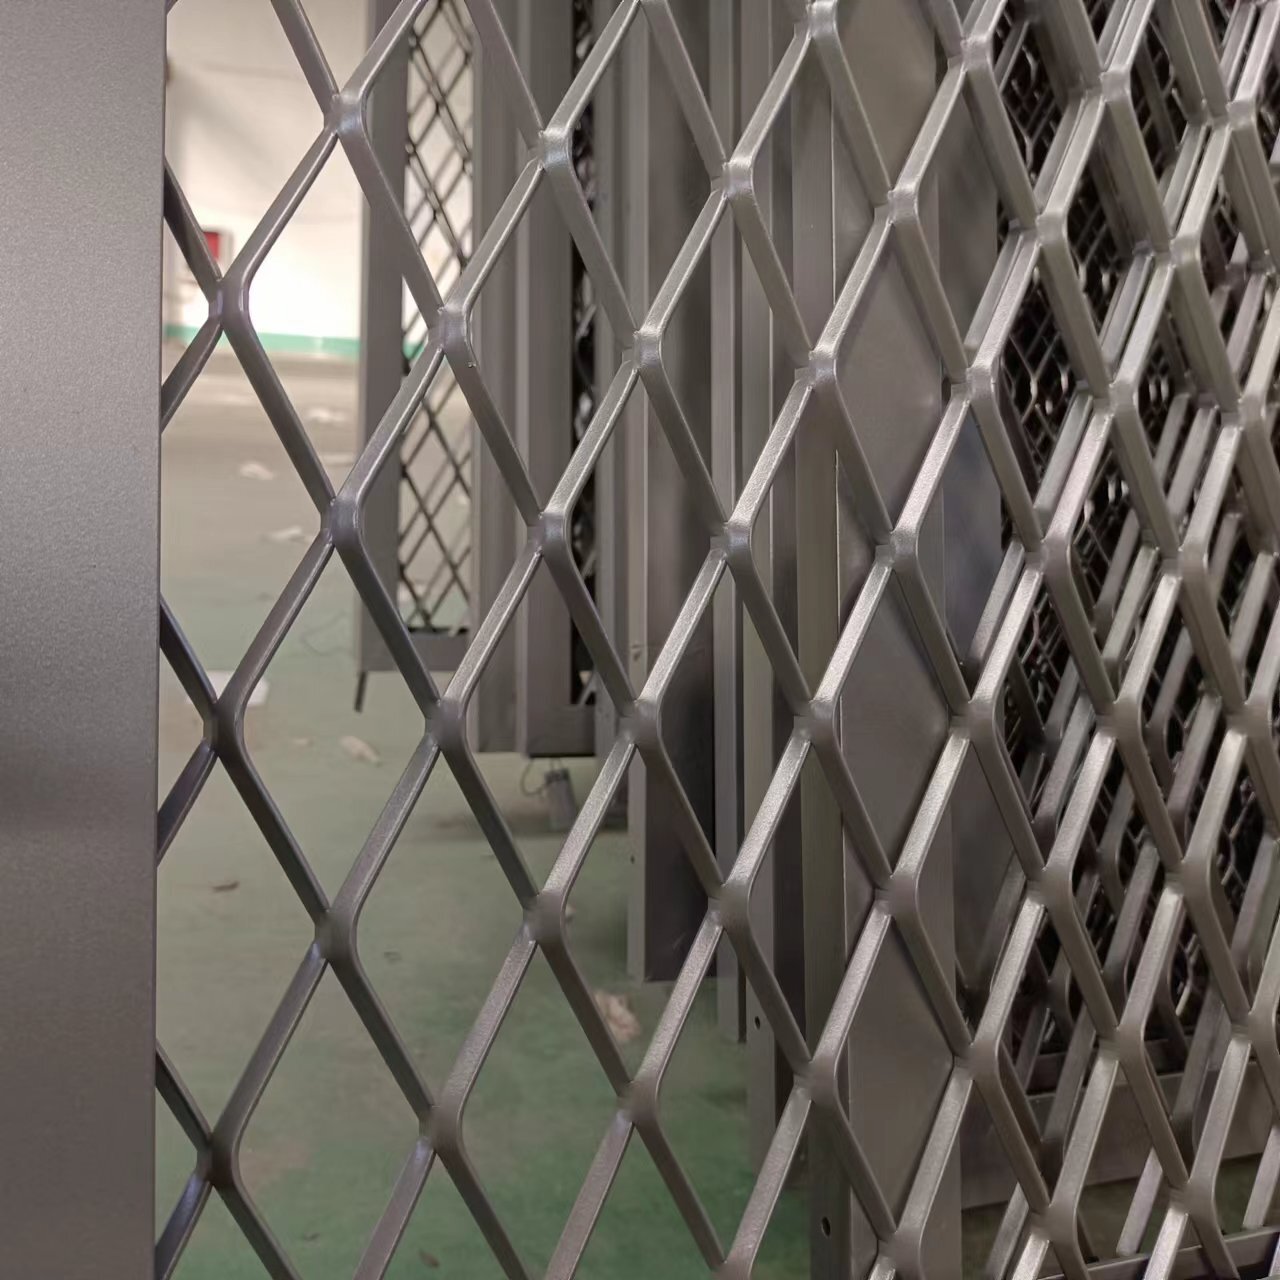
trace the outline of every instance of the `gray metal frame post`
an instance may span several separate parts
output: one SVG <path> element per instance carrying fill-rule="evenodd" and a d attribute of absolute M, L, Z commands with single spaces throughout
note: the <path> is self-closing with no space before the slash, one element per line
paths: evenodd
<path fill-rule="evenodd" d="M 358 397 L 360 446 L 366 445 L 401 386 L 404 375 L 404 289 L 392 219 L 385 210 L 362 201 L 362 233 L 361 332 Z M 409 50 L 407 42 L 400 42 L 371 92 L 366 125 L 378 163 L 392 176 L 403 199 L 408 129 L 407 107 Z M 364 534 L 382 583 L 393 600 L 398 598 L 399 576 L 400 467 L 394 460 L 373 480 L 364 518 Z M 360 673 L 394 670 L 391 655 L 368 609 L 357 608 L 357 651 Z M 367 31 L 370 39 L 384 26 L 396 8 L 395 0 L 367 0 Z"/>
<path fill-rule="evenodd" d="M 158 487 L 164 48 L 164 7 L 147 0 L 67 0 L 59 5 L 10 4 L 0 13 L 0 83 L 22 111 L 0 141 L 0 333 L 0 486 L 4 551 L 0 560 L 0 692 L 4 736 L 0 759 L 0 1128 L 5 1138 L 0 1180 L 0 1275 L 135 1280 L 151 1275 L 154 1240 L 154 995 L 158 614 Z M 105 319 L 79 342 L 74 323 L 97 303 Z"/>
<path fill-rule="evenodd" d="M 595 479 L 597 580 L 597 606 L 609 640 L 619 652 L 625 651 L 627 639 L 627 546 L 628 520 L 626 448 L 617 435 L 598 460 Z M 622 69 L 611 62 L 601 79 L 594 98 L 593 145 L 596 170 L 596 219 L 604 246 L 615 264 L 624 258 L 625 151 L 627 131 Z M 606 389 L 617 370 L 620 335 L 612 334 L 602 307 L 595 326 L 596 387 Z M 594 703 L 595 754 L 603 760 L 617 736 L 618 716 L 609 697 L 597 693 Z M 594 29 L 601 32 L 615 6 L 615 0 L 594 0 Z"/>
<path fill-rule="evenodd" d="M 625 270 L 634 315 L 643 316 L 690 227 L 707 180 L 645 21 L 633 25 L 625 52 Z M 641 388 L 628 402 L 625 430 L 628 491 L 628 666 L 633 688 L 641 688 L 683 602 L 683 596 L 706 551 L 706 537 L 687 508 L 685 481 Z M 667 786 L 654 784 L 642 763 L 634 765 L 628 779 L 628 821 L 634 878 L 629 899 L 628 965 L 639 980 L 674 979 L 705 911 L 705 895 L 684 849 Z M 712 620 L 705 617 L 674 678 L 663 709 L 664 738 L 695 813 L 709 831 L 714 822 L 714 772 Z M 707 379 L 692 372 L 706 370 L 710 357 L 707 284 L 694 279 L 670 323 L 664 355 L 697 441 L 709 458 L 711 397 Z M 706 7 L 690 6 L 680 29 L 695 67 L 708 56 L 709 21 Z M 662 163 L 651 163 L 654 140 L 660 140 Z"/>
<path fill-rule="evenodd" d="M 517 231 L 515 298 L 516 437 L 536 493 L 545 501 L 566 466 L 572 450 L 572 246 L 565 222 L 549 196 L 535 201 Z M 571 620 L 549 572 L 534 578 L 516 622 L 516 748 L 529 757 L 591 754 L 595 748 L 591 708 L 573 701 Z M 548 105 L 557 103 L 571 82 L 573 56 L 572 6 L 567 2 L 547 5 L 536 0 L 517 0 L 517 56 L 535 101 Z"/>
<path fill-rule="evenodd" d="M 834 129 L 830 96 L 820 68 L 811 59 L 799 74 L 792 96 L 792 124 L 794 289 L 804 322 L 810 334 L 820 333 L 832 308 L 838 286 L 835 254 Z M 795 504 L 795 579 L 799 662 L 810 689 L 816 688 L 837 640 L 841 591 L 836 524 L 836 461 L 831 439 L 811 422 L 797 436 L 794 454 L 796 492 L 805 496 Z M 800 781 L 804 939 L 805 1028 L 812 1049 L 832 1007 L 850 951 L 851 932 L 846 905 L 846 871 L 840 814 L 822 776 L 809 769 Z M 809 1140 L 810 1273 L 813 1280 L 846 1280 L 851 1275 L 853 1198 L 841 1175 L 835 1151 L 820 1132 Z M 847 1062 L 839 1068 L 842 1093 L 848 1090 Z"/>
<path fill-rule="evenodd" d="M 725 509 L 731 510 L 741 485 L 741 438 L 739 385 L 742 336 L 740 243 L 730 218 L 717 233 L 711 250 L 711 471 Z M 737 857 L 743 836 L 742 626 L 736 591 L 731 576 L 720 587 L 713 604 L 713 650 L 715 849 L 723 873 L 727 878 Z M 712 0 L 709 11 L 709 101 L 722 137 L 736 139 L 739 133 L 740 0 Z M 716 958 L 718 1020 L 722 1031 L 735 1040 L 743 1037 L 745 1018 L 745 985 L 736 952 L 727 940 L 721 943 Z"/>
<path fill-rule="evenodd" d="M 472 473 L 473 622 L 478 624 L 492 606 L 509 572 L 518 543 L 515 505 L 491 451 L 473 424 Z M 486 49 L 482 48 L 474 63 L 474 141 L 473 242 L 478 243 L 508 196 L 517 173 L 517 136 L 506 101 Z M 515 424 L 515 352 L 516 346 L 515 253 L 507 252 L 497 258 L 475 308 L 475 341 L 486 384 L 504 421 Z M 505 632 L 490 658 L 470 708 L 470 726 L 477 751 L 513 751 L 516 746 L 516 628 Z M 514 0 L 495 0 L 495 8 L 508 31 L 514 30 Z"/>
<path fill-rule="evenodd" d="M 800 804 L 795 800 L 787 806 L 752 900 L 752 927 L 800 1025 L 804 1018 L 804 974 Z M 741 440 L 744 460 L 758 457 L 793 379 L 793 368 L 780 347 L 773 314 L 756 273 L 742 273 Z M 742 733 L 744 814 L 748 817 L 758 811 L 795 721 L 774 678 L 773 668 L 754 628 L 745 628 L 742 640 Z M 754 988 L 747 987 L 745 1003 L 750 1153 L 756 1167 L 764 1159 L 792 1085 L 791 1073 Z M 757 523 L 754 539 L 755 560 L 791 646 L 796 648 L 795 545 L 795 460 L 784 462 Z M 742 112 L 753 111 L 791 34 L 791 23 L 778 0 L 750 0 L 740 25 Z M 785 267 L 790 265 L 792 202 L 789 180 L 789 103 L 784 103 L 777 125 L 763 144 L 755 179 L 763 214 Z"/>

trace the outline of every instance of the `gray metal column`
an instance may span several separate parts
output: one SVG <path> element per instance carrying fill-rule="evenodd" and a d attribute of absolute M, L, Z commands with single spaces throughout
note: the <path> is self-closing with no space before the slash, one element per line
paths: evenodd
<path fill-rule="evenodd" d="M 573 358 L 572 244 L 562 216 L 546 191 L 524 216 L 517 234 L 515 296 L 516 440 L 525 458 L 535 491 L 545 501 L 565 468 L 573 446 L 572 362 Z M 573 693 L 571 626 L 568 612 L 548 571 L 535 577 L 516 621 L 516 712 L 517 750 L 530 757 L 589 754 L 594 750 L 594 723 L 589 706 L 575 704 Z M 573 59 L 573 8 L 568 2 L 549 5 L 532 0 L 517 0 L 516 48 L 521 67 L 536 101 L 547 113 L 558 103 L 571 82 Z"/>
<path fill-rule="evenodd" d="M 686 236 L 706 192 L 707 179 L 645 21 L 637 21 L 629 35 L 625 56 L 626 280 L 635 316 L 643 316 Z M 633 688 L 641 688 L 706 551 L 706 536 L 691 512 L 684 478 L 641 389 L 629 400 L 625 430 L 628 495 L 628 661 Z M 628 825 L 635 868 L 629 904 L 628 965 L 634 977 L 655 980 L 673 979 L 705 911 L 705 897 L 682 846 L 667 789 L 652 785 L 641 763 L 635 763 L 628 780 Z M 709 832 L 714 823 L 712 622 L 705 617 L 664 699 L 663 736 L 696 814 Z M 690 281 L 664 344 L 664 356 L 688 419 L 709 458 L 711 395 L 705 372 L 710 362 L 709 279 Z M 709 29 L 707 6 L 682 6 L 681 33 L 696 68 L 706 64 Z"/>
<path fill-rule="evenodd" d="M 797 301 L 811 338 L 819 333 L 831 312 L 839 282 L 850 265 L 847 234 L 839 262 L 835 252 L 834 129 L 829 91 L 817 62 L 811 59 L 800 73 L 792 96 L 793 232 L 793 280 Z M 831 439 L 811 423 L 798 433 L 794 454 L 796 492 L 805 496 L 795 504 L 795 580 L 799 661 L 810 689 L 815 689 L 837 641 L 841 598 L 835 453 Z M 811 769 L 802 777 L 800 788 L 804 938 L 805 1029 L 814 1047 L 834 1001 L 857 928 L 846 909 L 846 865 L 839 811 L 821 775 Z M 810 1280 L 849 1280 L 854 1204 L 833 1150 L 822 1135 L 815 1132 L 809 1143 Z M 842 1070 L 842 1089 L 847 1089 L 847 1063 Z"/>
<path fill-rule="evenodd" d="M 366 444 L 399 389 L 404 376 L 403 341 L 404 291 L 395 240 L 386 215 L 362 202 L 361 334 L 358 401 L 360 445 Z M 407 137 L 408 45 L 403 43 L 394 50 L 370 94 L 367 129 L 379 163 L 403 195 Z M 399 583 L 400 467 L 395 461 L 384 468 L 373 482 L 364 515 L 365 537 L 382 582 L 392 599 L 396 599 Z M 368 610 L 357 607 L 357 654 L 361 673 L 394 669 L 390 654 Z M 384 26 L 396 8 L 396 0 L 367 0 L 367 30 L 370 38 Z"/>
<path fill-rule="evenodd" d="M 753 897 L 753 928 L 801 1026 L 804 1018 L 804 973 L 800 803 L 789 804 Z M 755 271 L 742 272 L 741 449 L 744 469 L 758 456 L 795 375 L 792 365 L 780 348 L 769 304 Z M 753 627 L 744 627 L 742 638 L 742 711 L 743 803 L 747 818 L 758 810 L 793 725 L 793 717 L 778 689 L 770 663 Z M 795 467 L 791 458 L 783 462 L 755 530 L 755 560 L 791 645 L 796 646 L 795 539 Z M 791 1073 L 753 989 L 748 988 L 745 1000 L 750 1148 L 754 1165 L 762 1162 L 791 1088 Z M 740 27 L 742 113 L 753 111 L 790 36 L 791 23 L 780 0 L 748 0 Z M 767 226 L 785 266 L 791 262 L 790 107 L 784 104 L 778 123 L 765 141 L 757 165 L 756 183 Z"/>
<path fill-rule="evenodd" d="M 154 906 L 156 803 L 159 382 L 165 6 L 146 0 L 67 0 L 55 6 L 19 0 L 0 9 L 0 79 L 11 107 L 0 148 L 0 515 L 0 1073 L 0 1206 L 0 1274 L 8 1276 L 138 1280 L 151 1274 L 154 1237 Z"/>
<path fill-rule="evenodd" d="M 473 427 L 472 470 L 472 620 L 477 626 L 492 605 L 510 569 L 518 543 L 515 508 L 496 462 L 478 430 Z M 473 243 L 478 243 L 510 191 L 517 174 L 517 135 L 498 79 L 483 47 L 474 64 L 474 144 Z M 485 382 L 505 422 L 515 424 L 515 350 L 516 346 L 515 255 L 509 252 L 498 257 L 475 308 L 475 338 Z M 512 751 L 516 745 L 516 628 L 510 627 L 490 659 L 470 708 L 472 740 L 479 751 Z M 508 31 L 514 30 L 514 0 L 495 0 L 495 6 Z"/>
<path fill-rule="evenodd" d="M 628 520 L 626 452 L 623 433 L 617 433 L 597 464 L 595 481 L 597 578 L 595 599 L 608 636 L 619 653 L 625 653 L 627 642 L 627 544 Z M 615 264 L 623 264 L 625 253 L 625 189 L 627 121 L 626 101 L 623 97 L 623 70 L 616 59 L 605 70 L 593 99 L 593 147 L 596 170 L 596 219 L 605 246 Z M 595 330 L 596 388 L 606 388 L 618 368 L 618 343 L 601 310 Z M 594 703 L 595 754 L 602 759 L 611 747 L 617 732 L 617 714 L 609 698 L 598 694 Z M 594 28 L 601 32 L 615 6 L 615 0 L 594 0 Z"/>
<path fill-rule="evenodd" d="M 724 509 L 731 510 L 741 485 L 741 408 L 738 383 L 742 345 L 741 246 L 730 216 L 724 220 L 711 245 L 711 469 Z M 743 837 L 742 626 L 733 579 L 727 575 L 713 602 L 713 651 L 715 846 L 722 873 L 727 876 L 736 860 Z M 739 86 L 741 73 L 739 0 L 712 0 L 709 16 L 709 101 L 722 137 L 735 140 L 740 132 Z M 726 940 L 716 953 L 718 1019 L 722 1031 L 736 1040 L 744 1034 L 745 986 L 735 950 Z"/>

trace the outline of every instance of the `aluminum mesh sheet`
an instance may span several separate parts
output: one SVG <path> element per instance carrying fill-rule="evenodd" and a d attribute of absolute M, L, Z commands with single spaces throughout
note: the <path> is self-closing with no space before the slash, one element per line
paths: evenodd
<path fill-rule="evenodd" d="M 1229 1275 L 1276 1266 L 1280 1224 L 1272 1207 L 1280 1165 L 1280 950 L 1273 871 L 1280 792 L 1276 697 L 1280 660 L 1275 562 L 1280 513 L 1273 393 L 1280 338 L 1274 283 L 1280 216 L 1274 181 L 1277 3 L 1127 0 L 1109 7 L 1068 0 L 1027 11 L 985 0 L 961 18 L 951 0 L 922 2 L 941 53 L 937 91 L 904 164 L 890 172 L 851 70 L 835 0 L 787 0 L 792 33 L 739 137 L 723 136 L 668 0 L 620 0 L 555 108 L 535 103 L 492 0 L 467 0 L 472 31 L 528 149 L 517 182 L 455 279 L 438 280 L 368 139 L 362 108 L 380 71 L 431 1 L 404 0 L 345 85 L 337 84 L 297 0 L 273 4 L 326 123 L 225 276 L 218 272 L 172 172 L 166 173 L 166 218 L 211 310 L 162 390 L 166 424 L 225 333 L 321 517 L 321 528 L 224 691 L 216 695 L 168 608 L 162 608 L 162 649 L 204 721 L 206 735 L 160 810 L 161 857 L 214 767 L 225 768 L 315 926 L 315 936 L 222 1114 L 208 1122 L 161 1051 L 159 1091 L 193 1144 L 194 1172 L 157 1245 L 157 1274 L 170 1274 L 212 1190 L 221 1196 L 270 1275 L 298 1274 L 240 1176 L 239 1142 L 324 972 L 331 967 L 421 1125 L 356 1274 L 383 1276 L 426 1182 L 451 1178 L 504 1274 L 530 1274 L 466 1153 L 465 1106 L 535 955 L 544 955 L 619 1101 L 546 1272 L 574 1275 L 631 1139 L 646 1144 L 710 1274 L 747 1276 L 803 1144 L 820 1138 L 875 1238 L 868 1275 L 925 1275 L 924 1239 L 964 1122 L 976 1114 L 991 1126 L 1015 1181 L 986 1274 Z M 344 563 L 424 718 L 423 739 L 338 893 L 328 897 L 255 769 L 243 732 L 247 700 L 333 554 Z M 247 303 L 255 273 L 333 151 L 341 145 L 369 201 L 389 218 L 426 339 L 391 407 L 346 480 L 335 491 L 254 330 Z M 428 777 L 444 761 L 458 780 L 524 913 L 522 927 L 442 1091 L 433 1095 L 360 964 L 355 922 Z M 449 686 L 436 687 L 368 556 L 360 518 L 373 478 L 396 459 L 425 395 L 447 368 L 505 479 L 528 537 Z M 466 708 L 494 648 L 538 572 L 553 578 L 617 717 L 618 732 L 546 883 L 535 882 L 480 775 L 466 738 Z M 467 323 L 485 277 L 538 194 L 552 198 L 621 357 L 553 493 L 541 499 L 486 386 Z M 574 958 L 565 906 L 598 829 L 635 758 L 668 789 L 682 842 L 709 903 L 641 1066 L 630 1072 Z M 722 940 L 731 946 L 794 1079 L 745 1212 L 732 1238 L 720 1239 L 670 1141 L 659 1091 L 695 995 Z M 572 542 L 572 517 L 630 397 L 646 396 L 706 535 L 706 557 L 640 689 L 601 621 Z M 600 80 L 640 24 L 665 71 L 709 180 L 704 204 L 647 312 L 637 313 L 594 218 L 570 142 Z M 663 734 L 662 709 L 680 660 L 724 580 L 732 580 L 794 722 L 761 805 L 727 874 L 689 804 Z M 741 491 L 724 503 L 684 415 L 663 344 L 680 300 L 722 225 L 741 239 L 795 380 Z M 760 944 L 750 902 L 770 846 L 810 758 L 837 804 L 847 845 L 876 890 L 825 1018 L 801 1028 Z M 757 521 L 794 441 L 825 422 L 877 556 L 817 681 L 807 679 L 751 550 Z M 758 198 L 752 171 L 769 131 L 814 71 L 875 216 L 823 324 L 807 324 Z M 951 723 L 902 847 L 884 847 L 838 732 L 844 685 L 879 605 L 898 592 L 948 707 Z M 953 1060 L 901 1207 L 891 1204 L 852 1119 L 841 1066 L 878 955 L 900 944 Z M 898 518 L 889 515 L 835 367 L 878 268 L 891 259 L 909 282 L 947 381 L 944 411 Z M 920 564 L 920 529 L 962 430 L 975 420 L 1003 503 L 1003 562 L 971 652 L 957 652 Z M 920 903 L 936 832 L 965 762 L 977 761 L 1015 855 L 992 913 L 983 963 L 962 973 L 941 958 Z M 980 306 L 963 328 L 948 300 L 920 212 L 940 138 L 958 111 L 968 113 L 1000 201 L 999 252 Z M 1117 1242 L 1104 1248 L 1081 1198 L 1114 1094 L 1123 1087 L 1140 1114 L 1146 1163 Z M 1226 1231 L 1215 1206 L 1215 1183 L 1247 1080 L 1259 1079 L 1271 1129 L 1242 1225 Z M 1036 1063 L 1057 1054 L 1048 1118 L 1029 1101 Z M 1172 1065 L 1181 1071 L 1171 1100 L 1157 1078 Z"/>
<path fill-rule="evenodd" d="M 473 214 L 473 45 L 466 12 L 455 0 L 432 0 L 418 17 L 410 39 L 404 213 L 439 288 L 447 290 L 465 267 L 471 251 Z M 400 506 L 397 556 L 399 602 L 410 629 L 449 633 L 467 629 L 470 622 L 471 580 L 471 467 L 472 425 L 466 403 L 447 368 L 442 368 L 421 400 L 415 420 L 404 434 L 400 450 Z M 406 374 L 428 343 L 427 323 L 411 295 L 407 295 L 404 343 Z"/>

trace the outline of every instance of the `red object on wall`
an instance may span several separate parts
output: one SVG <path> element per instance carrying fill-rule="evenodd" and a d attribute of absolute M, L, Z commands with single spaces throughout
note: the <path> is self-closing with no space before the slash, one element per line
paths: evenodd
<path fill-rule="evenodd" d="M 220 265 L 224 264 L 223 252 L 226 242 L 226 235 L 223 231 L 216 229 L 202 228 L 207 247 L 214 262 Z"/>

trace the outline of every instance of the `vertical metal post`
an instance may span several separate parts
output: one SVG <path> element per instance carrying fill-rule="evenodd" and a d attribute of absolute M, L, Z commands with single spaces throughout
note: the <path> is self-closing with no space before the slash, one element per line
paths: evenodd
<path fill-rule="evenodd" d="M 725 510 L 731 510 L 741 482 L 739 390 L 738 381 L 742 331 L 740 244 L 730 218 L 725 220 L 711 246 L 711 470 Z M 722 872 L 727 876 L 738 854 L 743 834 L 742 779 L 742 628 L 733 580 L 727 575 L 713 602 L 715 846 Z M 712 0 L 709 17 L 710 103 L 722 136 L 731 141 L 738 136 L 739 28 L 738 0 Z M 725 941 L 716 956 L 718 1020 L 722 1031 L 735 1040 L 744 1033 L 744 983 L 733 946 Z"/>
<path fill-rule="evenodd" d="M 753 898 L 752 926 L 800 1024 L 804 1017 L 804 976 L 800 809 L 798 800 L 788 806 Z M 755 272 L 742 272 L 741 438 L 744 469 L 758 456 L 794 376 L 791 364 L 779 347 L 769 305 Z M 757 811 L 794 722 L 774 679 L 772 669 L 754 629 L 744 628 L 742 639 L 742 732 L 744 821 Z M 783 462 L 753 538 L 757 565 L 792 645 L 796 645 L 794 458 Z M 754 1164 L 763 1160 L 791 1086 L 791 1072 L 751 988 L 747 988 L 745 1013 L 748 1066 L 749 1147 Z M 741 25 L 741 86 L 743 114 L 754 109 L 792 29 L 783 7 L 774 0 L 749 0 Z M 790 107 L 786 105 L 757 162 L 756 182 L 762 209 L 784 265 L 791 262 L 792 201 L 789 170 Z"/>
<path fill-rule="evenodd" d="M 630 32 L 626 54 L 626 276 L 634 313 L 642 316 L 688 231 L 706 189 L 706 176 L 644 21 L 638 21 Z M 628 658 L 633 685 L 640 688 L 683 602 L 683 595 L 706 551 L 706 536 L 688 511 L 680 470 L 639 390 L 630 401 L 626 433 L 628 487 Z M 673 979 L 705 911 L 705 897 L 683 849 L 664 786 L 651 786 L 640 763 L 628 779 L 628 825 L 635 864 L 628 931 L 629 968 L 638 979 Z M 714 822 L 712 625 L 707 617 L 668 691 L 664 705 L 664 738 L 693 807 L 709 831 Z M 710 357 L 708 281 L 694 280 L 669 328 L 668 366 L 694 431 L 709 432 L 711 395 L 704 372 Z M 709 31 L 706 7 L 689 5 L 681 30 L 695 67 L 705 64 Z M 662 164 L 651 163 L 653 144 L 661 146 Z"/>
<path fill-rule="evenodd" d="M 545 501 L 565 468 L 572 449 L 572 245 L 565 223 L 546 191 L 523 218 L 517 234 L 516 301 L 516 435 L 536 492 Z M 517 616 L 516 684 L 517 748 L 527 756 L 590 754 L 595 744 L 591 711 L 573 701 L 571 621 L 550 574 L 543 571 L 531 583 L 523 610 Z M 517 53 L 534 99 L 548 108 L 558 102 L 571 81 L 573 53 L 572 5 L 566 3 L 550 5 L 518 0 Z"/>
<path fill-rule="evenodd" d="M 370 438 L 400 387 L 404 374 L 404 291 L 394 235 L 386 215 L 362 201 L 361 335 L 358 397 L 360 446 Z M 370 94 L 367 129 L 378 160 L 396 190 L 403 196 L 407 141 L 408 47 L 404 42 L 395 48 Z M 399 573 L 400 467 L 395 462 L 383 468 L 373 483 L 364 513 L 365 537 L 382 582 L 392 599 L 398 597 Z M 357 649 L 360 673 L 390 670 L 394 664 L 368 609 L 357 607 Z M 367 29 L 369 40 L 381 30 L 396 8 L 395 0 L 367 0 Z"/>
<path fill-rule="evenodd" d="M 595 485 L 597 578 L 597 603 L 607 634 L 620 654 L 625 652 L 627 640 L 627 476 L 624 431 L 617 432 L 597 463 Z M 616 58 L 604 73 L 595 93 L 593 112 L 593 150 L 596 169 L 596 219 L 603 241 L 615 264 L 623 262 L 625 186 L 623 73 Z M 627 335 L 613 335 L 601 308 L 595 325 L 596 388 L 606 388 L 618 367 L 618 339 Z M 594 705 L 596 756 L 604 758 L 617 735 L 617 714 L 610 699 L 599 692 Z M 594 0 L 595 31 L 601 31 L 613 11 L 615 0 Z"/>
<path fill-rule="evenodd" d="M 477 626 L 493 603 L 511 567 L 517 545 L 516 513 L 509 491 L 490 450 L 472 424 L 472 623 Z M 473 242 L 478 244 L 511 189 L 516 175 L 517 136 L 499 84 L 483 47 L 474 62 L 474 145 Z M 516 327 L 514 254 L 506 253 L 498 258 L 474 311 L 476 342 L 485 382 L 505 422 L 514 425 Z M 516 748 L 516 633 L 511 626 L 490 659 L 471 706 L 473 740 L 479 751 L 510 751 Z M 514 30 L 514 0 L 495 0 L 495 6 L 508 31 Z"/>
<path fill-rule="evenodd" d="M 821 69 L 811 59 L 801 71 L 794 90 L 791 143 L 793 168 L 793 274 L 796 297 L 811 335 L 820 332 L 833 307 L 837 279 L 832 106 Z M 816 688 L 837 639 L 841 590 L 836 523 L 836 464 L 832 441 L 809 423 L 798 434 L 794 454 L 797 492 L 805 495 L 795 506 L 798 655 L 808 686 Z M 802 865 L 805 950 L 805 1023 L 811 1045 L 815 1043 L 832 1005 L 850 950 L 850 924 L 846 909 L 846 877 L 839 812 L 821 777 L 809 770 L 801 779 Z M 833 1151 L 821 1135 L 812 1137 L 809 1149 L 810 1258 L 812 1280 L 846 1280 L 850 1276 L 852 1200 Z"/>
<path fill-rule="evenodd" d="M 0 1171 L 0 1274 L 86 1280 L 107 1275 L 135 1280 L 151 1274 L 154 1239 L 154 953 L 157 720 L 158 478 L 164 50 L 164 7 L 145 0 L 69 0 L 54 7 L 21 2 L 0 13 L 0 81 L 21 111 L 0 140 L 0 333 L 0 485 L 4 551 L 0 563 L 0 705 L 4 705 L 0 770 L 0 1104 L 4 1156 Z M 78 322 L 91 312 L 101 320 L 87 333 Z"/>

